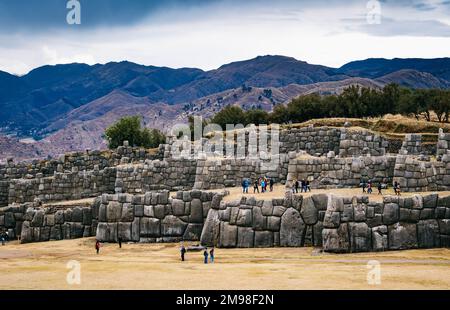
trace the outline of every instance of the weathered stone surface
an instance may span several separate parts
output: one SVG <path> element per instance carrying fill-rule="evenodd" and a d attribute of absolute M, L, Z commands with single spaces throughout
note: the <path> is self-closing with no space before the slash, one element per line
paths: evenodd
<path fill-rule="evenodd" d="M 160 237 L 161 235 L 161 223 L 160 219 L 144 217 L 140 219 L 140 237 Z"/>
<path fill-rule="evenodd" d="M 140 220 L 142 220 L 138 217 L 135 217 L 131 225 L 131 241 L 138 242 L 140 238 Z"/>
<path fill-rule="evenodd" d="M 180 216 L 185 214 L 185 210 L 184 201 L 182 200 L 176 199 L 172 199 L 172 210 L 174 215 L 176 216 Z"/>
<path fill-rule="evenodd" d="M 450 235 L 450 219 L 440 219 L 442 220 L 438 220 L 439 230 L 440 228 L 440 234 L 445 235 Z"/>
<path fill-rule="evenodd" d="M 263 216 L 271 216 L 273 212 L 273 208 L 272 201 L 270 200 L 264 200 L 262 207 L 260 209 Z"/>
<path fill-rule="evenodd" d="M 31 222 L 31 226 L 34 227 L 39 227 L 43 225 L 44 217 L 44 211 L 42 210 L 36 210 L 36 212 L 34 216 L 32 221 Z"/>
<path fill-rule="evenodd" d="M 423 207 L 426 208 L 436 208 L 438 199 L 438 194 L 436 193 L 432 193 L 434 194 L 431 194 L 423 196 Z"/>
<path fill-rule="evenodd" d="M 132 224 L 127 222 L 119 222 L 118 225 L 118 238 L 121 238 L 122 241 L 131 241 L 132 239 L 132 231 L 131 233 Z"/>
<path fill-rule="evenodd" d="M 71 221 L 74 222 L 82 222 L 83 218 L 82 209 L 78 207 L 76 207 L 72 209 L 72 217 Z"/>
<path fill-rule="evenodd" d="M 317 210 L 321 211 L 325 211 L 327 209 L 328 201 L 328 195 L 326 194 L 315 194 L 311 196 L 311 197 Z"/>
<path fill-rule="evenodd" d="M 190 223 L 192 224 L 188 224 L 188 225 L 183 236 L 183 240 L 187 240 L 194 241 L 200 240 L 201 232 L 202 234 L 203 224 L 198 224 Z"/>
<path fill-rule="evenodd" d="M 234 225 L 231 225 L 223 221 L 220 225 L 220 231 L 219 246 L 224 248 L 235 247 L 237 243 L 237 234 L 238 230 L 237 229 L 238 227 Z"/>
<path fill-rule="evenodd" d="M 220 227 L 219 212 L 217 209 L 212 208 L 208 213 L 208 215 L 205 221 L 202 231 L 200 240 L 202 245 L 209 246 L 214 246 L 218 244 L 218 239 L 220 231 Z"/>
<path fill-rule="evenodd" d="M 273 247 L 273 240 L 274 242 L 273 232 L 267 231 L 255 231 L 255 235 L 254 246 L 257 247 Z"/>
<path fill-rule="evenodd" d="M 416 226 L 415 224 L 401 223 L 397 223 L 388 227 L 389 237 L 389 248 L 392 250 L 396 250 L 412 248 L 417 248 L 417 243 Z"/>
<path fill-rule="evenodd" d="M 191 201 L 190 210 L 191 208 L 190 218 L 190 222 L 195 223 L 203 223 L 203 209 L 201 200 L 197 198 L 195 198 Z"/>
<path fill-rule="evenodd" d="M 252 210 L 250 209 L 239 209 L 236 222 L 236 225 L 248 227 L 252 225 Z"/>
<path fill-rule="evenodd" d="M 379 226 L 372 228 L 372 249 L 375 251 L 384 251 L 388 249 L 388 235 L 387 237 L 388 230 L 387 226 L 381 225 L 383 226 Z"/>
<path fill-rule="evenodd" d="M 124 222 L 132 222 L 134 219 L 134 207 L 129 203 L 124 203 L 122 207 L 121 216 L 121 221 Z"/>
<path fill-rule="evenodd" d="M 427 248 L 440 247 L 439 226 L 437 220 L 420 220 L 417 225 L 417 234 L 418 244 L 419 248 Z"/>
<path fill-rule="evenodd" d="M 383 217 L 383 224 L 388 225 L 394 224 L 395 223 L 399 221 L 399 207 L 397 204 L 391 203 L 387 203 L 389 204 L 385 204 L 384 208 Z"/>
<path fill-rule="evenodd" d="M 172 215 L 167 215 L 161 222 L 161 232 L 162 236 L 183 236 L 184 233 L 187 226 L 187 224 L 176 217 Z"/>
<path fill-rule="evenodd" d="M 254 232 L 252 228 L 250 227 L 238 227 L 237 236 L 237 247 L 242 248 L 249 248 L 254 247 Z"/>
<path fill-rule="evenodd" d="M 115 222 L 119 221 L 121 217 L 122 207 L 121 203 L 115 201 L 111 201 L 107 206 L 106 211 L 106 217 L 108 222 Z"/>
<path fill-rule="evenodd" d="M 318 219 L 318 211 L 316 207 L 315 206 L 313 199 L 311 197 L 307 197 L 303 200 L 303 204 L 300 213 L 304 222 L 308 225 L 313 225 L 317 223 Z"/>
<path fill-rule="evenodd" d="M 337 228 L 329 229 L 327 228 L 323 229 L 322 234 L 323 249 L 328 252 L 341 253 L 350 252 L 350 243 L 348 233 L 348 224 L 342 224 Z"/>
<path fill-rule="evenodd" d="M 280 229 L 281 218 L 276 216 L 269 216 L 267 219 L 267 229 L 271 231 L 279 231 Z"/>
<path fill-rule="evenodd" d="M 351 252 L 363 252 L 371 250 L 371 231 L 366 223 L 361 222 L 359 223 L 349 223 L 350 237 L 350 244 Z"/>
<path fill-rule="evenodd" d="M 302 219 L 299 212 L 293 208 L 289 208 L 283 215 L 281 218 L 280 237 L 280 246 L 294 247 L 298 247 L 302 245 L 303 239 L 302 241 L 303 232 L 305 228 L 305 224 Z"/>
<path fill-rule="evenodd" d="M 327 210 L 324 217 L 323 226 L 326 228 L 335 228 L 339 227 L 340 223 L 340 212 L 335 212 L 328 210 Z"/>
<path fill-rule="evenodd" d="M 264 217 L 262 212 L 263 208 L 263 207 L 254 206 L 252 212 L 252 226 L 254 230 L 263 230 L 266 225 L 265 223 L 266 217 Z"/>

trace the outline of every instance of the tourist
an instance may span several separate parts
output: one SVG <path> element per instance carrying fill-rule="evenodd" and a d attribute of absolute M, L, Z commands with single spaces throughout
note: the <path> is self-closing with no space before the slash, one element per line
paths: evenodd
<path fill-rule="evenodd" d="M 210 255 L 210 262 L 213 263 L 214 263 L 214 248 L 212 248 L 209 253 Z"/>
<path fill-rule="evenodd" d="M 255 180 L 254 185 L 254 193 L 257 192 L 259 193 L 259 186 L 258 188 L 259 185 L 258 180 Z"/>
<path fill-rule="evenodd" d="M 96 253 L 99 254 L 100 247 L 100 243 L 97 239 L 95 245 Z"/>
<path fill-rule="evenodd" d="M 5 235 L 6 242 L 9 242 L 9 232 L 7 231 L 6 230 Z"/>
<path fill-rule="evenodd" d="M 398 183 L 396 180 L 394 183 L 394 187 L 393 185 L 394 189 L 394 191 L 395 195 L 399 194 L 397 193 Z"/>
<path fill-rule="evenodd" d="M 273 178 L 270 178 L 270 182 L 269 180 L 270 184 L 270 192 L 273 192 L 274 181 Z"/>
<path fill-rule="evenodd" d="M 304 180 L 303 178 L 301 183 L 302 187 L 302 191 L 306 193 L 307 191 L 307 187 L 305 178 Z"/>
<path fill-rule="evenodd" d="M 243 179 L 242 184 L 243 191 L 244 195 L 246 193 L 248 193 L 249 181 L 248 179 Z"/>
<path fill-rule="evenodd" d="M 204 264 L 208 264 L 208 251 L 206 247 L 205 247 L 203 255 L 204 255 Z"/>
<path fill-rule="evenodd" d="M 185 261 L 185 257 L 186 249 L 184 245 L 182 243 L 180 250 L 181 257 L 181 261 Z"/>
<path fill-rule="evenodd" d="M 361 188 L 362 186 L 363 193 L 366 193 L 366 185 L 365 181 L 362 181 L 361 184 Z"/>
<path fill-rule="evenodd" d="M 298 191 L 299 183 L 297 179 L 294 179 L 293 189 L 293 193 L 298 193 Z"/>
<path fill-rule="evenodd" d="M 368 186 L 367 193 L 370 194 L 372 193 L 372 185 L 371 181 L 369 181 Z"/>
<path fill-rule="evenodd" d="M 264 193 L 265 192 L 265 188 L 266 184 L 264 179 L 262 179 L 261 182 L 261 192 Z"/>
<path fill-rule="evenodd" d="M 382 185 L 380 181 L 378 184 L 378 195 L 382 195 Z"/>
<path fill-rule="evenodd" d="M 311 192 L 310 181 L 308 180 L 306 180 L 306 191 L 307 189 L 310 193 Z"/>
<path fill-rule="evenodd" d="M 1 242 L 3 247 L 5 244 L 5 237 L 3 232 L 0 236 Z"/>
<path fill-rule="evenodd" d="M 119 248 L 122 248 L 122 239 L 120 236 L 118 239 Z"/>
<path fill-rule="evenodd" d="M 401 192 L 400 185 L 397 181 L 396 190 L 396 195 L 401 196 Z"/>

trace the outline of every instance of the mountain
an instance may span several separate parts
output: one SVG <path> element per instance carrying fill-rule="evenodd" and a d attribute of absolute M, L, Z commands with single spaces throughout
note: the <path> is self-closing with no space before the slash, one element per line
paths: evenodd
<path fill-rule="evenodd" d="M 424 59 L 413 58 L 405 59 L 396 58 L 391 60 L 379 58 L 373 58 L 364 60 L 351 62 L 336 70 L 336 72 L 347 75 L 356 77 L 377 78 L 400 70 L 409 69 L 432 74 L 433 76 L 450 82 L 450 58 Z"/>
<path fill-rule="evenodd" d="M 80 64 L 70 64 L 39 67 L 20 77 L 0 71 L 0 134 L 22 137 L 31 137 L 40 140 L 32 145 L 24 145 L 18 139 L 0 140 L 0 154 L 10 154 L 8 147 L 21 156 L 28 153 L 32 155 L 54 155 L 70 150 L 96 149 L 106 147 L 101 135 L 106 127 L 124 115 L 142 114 L 146 126 L 167 130 L 174 124 L 186 122 L 188 116 L 195 115 L 210 117 L 227 105 L 238 105 L 245 109 L 260 108 L 270 111 L 276 104 L 284 104 L 298 96 L 312 93 L 327 94 L 340 93 L 344 88 L 355 84 L 376 89 L 393 82 L 412 88 L 450 88 L 450 58 L 430 59 L 370 59 L 351 62 L 339 68 L 309 64 L 291 57 L 266 55 L 247 60 L 229 63 L 214 70 L 206 71 L 194 68 L 183 68 L 175 69 L 166 67 L 146 66 L 126 61 L 92 65 Z"/>
<path fill-rule="evenodd" d="M 374 80 L 385 84 L 392 83 L 396 83 L 402 86 L 412 88 L 442 88 L 440 89 L 450 88 L 450 82 L 446 80 L 436 77 L 431 74 L 426 72 L 422 72 L 415 70 L 403 69 L 386 75 Z"/>

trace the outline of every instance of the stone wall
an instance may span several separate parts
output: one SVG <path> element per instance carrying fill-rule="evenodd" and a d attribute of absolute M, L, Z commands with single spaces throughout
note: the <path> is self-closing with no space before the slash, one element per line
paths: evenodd
<path fill-rule="evenodd" d="M 131 193 L 135 194 L 144 193 L 148 191 L 166 189 L 171 191 L 192 189 L 194 185 L 197 166 L 197 160 L 183 159 L 178 160 L 172 159 L 168 159 L 163 161 L 158 160 L 150 161 L 140 164 L 122 165 L 117 167 L 117 177 L 115 183 L 115 193 Z"/>
<path fill-rule="evenodd" d="M 322 246 L 324 251 L 337 253 L 393 250 L 419 248 L 450 247 L 450 197 L 440 197 L 436 194 L 424 196 L 403 197 L 385 196 L 383 202 L 370 202 L 368 196 L 347 197 L 319 194 L 306 197 L 287 193 L 285 198 L 266 201 L 243 197 L 240 201 L 224 202 L 212 206 L 207 216 L 201 237 L 201 243 L 208 246 L 231 247 L 268 247 L 279 246 L 283 247 Z"/>
<path fill-rule="evenodd" d="M 422 147 L 422 135 L 418 134 L 406 134 L 401 149 L 399 153 L 403 155 L 419 155 L 423 153 L 424 151 Z"/>
<path fill-rule="evenodd" d="M 286 181 L 287 169 L 289 159 L 286 154 L 280 154 L 280 156 L 272 160 L 248 159 L 228 159 L 202 160 L 198 162 L 194 188 L 199 189 L 216 189 L 220 188 L 240 186 L 244 178 L 255 180 L 260 177 L 265 176 L 269 178 L 273 178 L 276 183 L 280 183 Z"/>
<path fill-rule="evenodd" d="M 310 180 L 311 187 L 316 188 L 329 188 L 358 187 L 362 180 L 368 181 L 371 180 L 376 184 L 379 182 L 390 182 L 394 175 L 395 157 L 391 156 L 379 156 L 375 157 L 371 156 L 350 158 L 328 157 L 311 157 L 308 156 L 290 160 L 286 186 L 291 189 L 294 179 L 301 180 L 305 179 Z"/>
<path fill-rule="evenodd" d="M 364 155 L 381 156 L 385 155 L 388 144 L 388 140 L 378 135 L 366 130 L 360 129 L 362 130 L 346 129 L 345 128 L 341 130 L 339 149 L 339 156 L 343 157 L 347 157 Z"/>
<path fill-rule="evenodd" d="M 341 131 L 337 128 L 330 128 L 325 126 L 323 127 L 314 127 L 292 128 L 281 131 L 279 136 L 280 142 L 280 153 L 286 154 L 289 152 L 303 150 L 312 155 L 322 155 L 326 154 L 330 151 L 339 152 L 339 147 L 341 136 Z"/>
<path fill-rule="evenodd" d="M 345 198 L 330 196 L 323 223 L 323 229 L 322 234 L 324 251 L 338 253 L 395 250 L 421 248 L 450 247 L 450 197 L 440 197 L 436 194 L 431 195 L 407 197 L 386 196 L 382 203 L 369 202 L 368 197 Z"/>
<path fill-rule="evenodd" d="M 9 204 L 16 203 L 33 202 L 37 197 L 41 202 L 68 200 L 73 200 L 90 197 L 95 197 L 105 193 L 113 193 L 115 184 L 116 172 L 116 168 L 104 168 L 106 169 L 79 172 L 65 173 L 55 173 L 53 177 L 40 177 L 29 179 L 23 179 L 11 180 L 9 183 L 9 189 L 8 200 Z"/>
<path fill-rule="evenodd" d="M 101 196 L 101 204 L 99 210 L 99 222 L 96 237 L 103 242 L 117 242 L 119 237 L 123 241 L 146 242 L 177 242 L 183 240 L 199 240 L 205 218 L 212 205 L 220 203 L 224 193 L 209 193 L 196 190 L 177 192 L 175 197 L 169 197 L 169 191 L 149 192 L 142 195 L 122 194 L 105 194 Z"/>
<path fill-rule="evenodd" d="M 21 243 L 25 243 L 54 240 L 70 239 L 93 236 L 96 232 L 98 213 L 98 208 L 100 204 L 100 199 L 96 199 L 93 203 L 85 203 L 78 205 L 62 205 L 54 204 L 50 206 L 43 206 L 37 202 L 29 202 L 21 204 L 13 204 L 6 207 L 0 208 L 0 231 L 8 231 L 9 238 L 13 239 L 20 237 Z"/>
<path fill-rule="evenodd" d="M 441 191 L 450 190 L 450 154 L 443 155 L 441 161 L 429 160 L 420 160 L 420 158 L 412 156 L 398 155 L 395 166 L 394 181 L 399 182 L 400 186 L 403 191 L 408 191 L 412 192 L 417 191 Z"/>
<path fill-rule="evenodd" d="M 441 156 L 447 154 L 447 153 L 450 148 L 450 133 L 444 133 L 442 129 L 439 130 L 438 139 L 436 155 L 439 156 Z"/>

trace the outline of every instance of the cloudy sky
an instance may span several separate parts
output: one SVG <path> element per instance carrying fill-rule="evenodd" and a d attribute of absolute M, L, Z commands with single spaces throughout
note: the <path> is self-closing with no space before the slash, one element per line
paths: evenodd
<path fill-rule="evenodd" d="M 79 0 L 81 7 L 81 25 L 71 25 L 67 24 L 67 0 L 0 0 L 0 70 L 20 75 L 45 64 L 80 62 L 91 64 L 127 60 L 142 64 L 175 67 L 197 67 L 206 70 L 213 69 L 223 64 L 267 54 L 291 56 L 311 63 L 338 67 L 349 61 L 374 57 L 394 58 L 419 57 L 425 58 L 450 57 L 450 0 L 401 0 L 397 1 L 353 0 L 340 1 L 334 0 L 188 0 Z"/>

